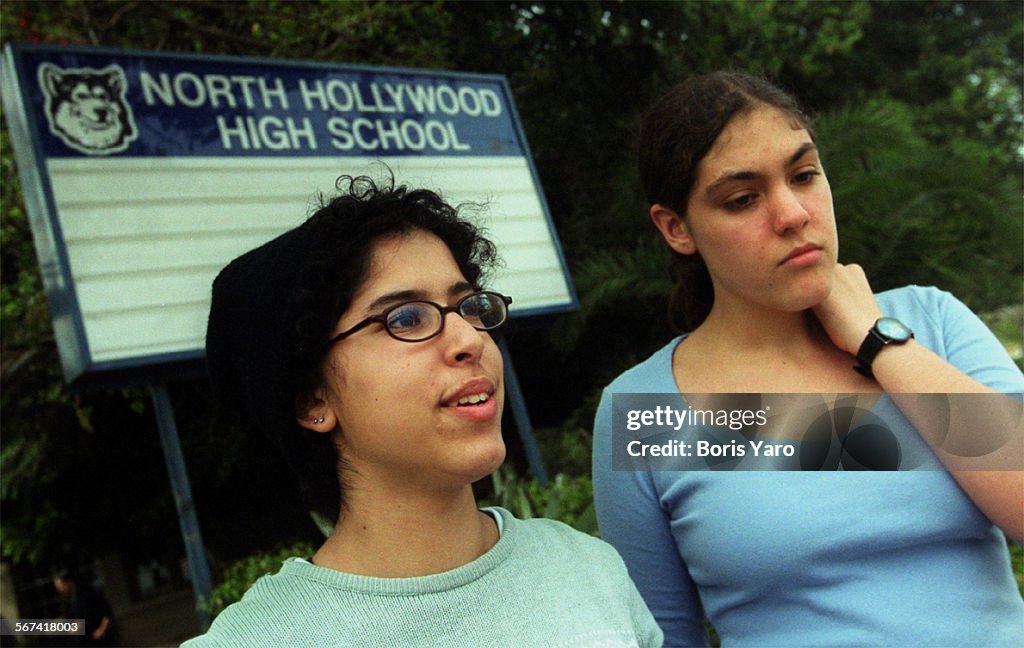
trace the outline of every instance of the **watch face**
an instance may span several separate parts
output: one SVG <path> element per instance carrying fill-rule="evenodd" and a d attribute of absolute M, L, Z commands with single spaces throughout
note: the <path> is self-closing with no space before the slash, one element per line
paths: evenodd
<path fill-rule="evenodd" d="M 876 328 L 880 334 L 894 341 L 900 342 L 909 340 L 913 335 L 909 328 L 897 319 L 891 318 L 881 318 L 876 323 Z"/>

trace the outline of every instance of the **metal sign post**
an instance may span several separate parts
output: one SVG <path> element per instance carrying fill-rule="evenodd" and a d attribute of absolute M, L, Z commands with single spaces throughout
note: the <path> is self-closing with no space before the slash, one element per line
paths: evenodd
<path fill-rule="evenodd" d="M 182 453 L 172 406 L 166 386 L 161 383 L 149 383 L 150 391 L 158 426 L 163 453 L 172 488 L 194 593 L 196 611 L 201 627 L 207 627 L 210 620 L 202 605 L 211 595 L 211 576 L 203 541 Z"/>
<path fill-rule="evenodd" d="M 504 375 L 506 399 L 511 409 L 518 433 L 531 471 L 542 486 L 547 486 L 548 479 L 536 441 L 532 431 L 532 427 L 526 405 L 512 361 L 508 346 L 503 337 L 498 337 L 496 341 L 502 354 L 504 362 Z"/>

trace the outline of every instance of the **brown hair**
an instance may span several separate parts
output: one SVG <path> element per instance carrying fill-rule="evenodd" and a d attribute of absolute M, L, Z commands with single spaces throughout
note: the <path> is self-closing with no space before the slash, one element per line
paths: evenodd
<path fill-rule="evenodd" d="M 762 77 L 740 72 L 718 71 L 692 78 L 672 89 L 655 103 L 643 119 L 639 140 L 639 169 L 642 186 L 649 203 L 664 205 L 685 219 L 687 203 L 695 180 L 698 165 L 731 120 L 761 105 L 774 107 L 789 115 L 798 126 L 807 130 L 814 137 L 810 120 L 801 109 L 796 99 Z M 673 251 L 670 272 L 674 286 L 669 306 L 673 326 L 689 332 L 704 322 L 714 302 L 713 286 L 706 266 L 699 253 L 686 255 Z"/>

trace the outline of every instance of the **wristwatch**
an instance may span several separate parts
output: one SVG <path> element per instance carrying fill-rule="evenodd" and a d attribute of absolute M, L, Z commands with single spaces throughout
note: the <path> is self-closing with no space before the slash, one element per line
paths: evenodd
<path fill-rule="evenodd" d="M 910 328 L 895 318 L 884 317 L 877 320 L 868 333 L 856 355 L 859 364 L 853 368 L 866 377 L 873 377 L 871 367 L 875 358 L 884 347 L 891 344 L 899 345 L 905 343 L 915 336 Z"/>

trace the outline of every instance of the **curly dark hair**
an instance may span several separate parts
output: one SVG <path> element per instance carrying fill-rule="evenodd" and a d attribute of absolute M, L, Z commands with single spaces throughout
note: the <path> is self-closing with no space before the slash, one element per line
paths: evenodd
<path fill-rule="evenodd" d="M 811 120 L 800 107 L 796 99 L 763 77 L 742 72 L 718 71 L 692 78 L 673 88 L 654 104 L 643 119 L 639 140 L 639 170 L 643 189 L 649 203 L 664 205 L 685 219 L 687 205 L 699 165 L 721 133 L 732 120 L 761 106 L 773 107 L 788 115 L 796 126 L 803 128 L 814 138 Z M 690 331 L 700 325 L 710 312 L 714 299 L 712 283 L 706 266 L 699 253 L 689 255 L 673 252 L 670 270 L 674 287 L 669 309 L 672 322 L 679 330 Z"/>
<path fill-rule="evenodd" d="M 329 348 L 324 344 L 367 276 L 374 242 L 389 235 L 422 230 L 433 233 L 445 243 L 466 280 L 481 289 L 484 276 L 497 262 L 495 246 L 471 223 L 460 216 L 460 211 L 429 190 L 395 186 L 393 178 L 379 185 L 369 177 L 342 176 L 337 183 L 340 194 L 325 203 L 303 224 L 231 262 L 215 280 L 207 333 L 207 364 L 215 393 L 224 405 L 244 412 L 253 423 L 273 438 L 298 480 L 308 506 L 327 520 L 335 521 L 343 509 L 344 463 L 329 435 L 309 431 L 296 423 L 296 406 L 323 383 L 322 366 Z"/>

